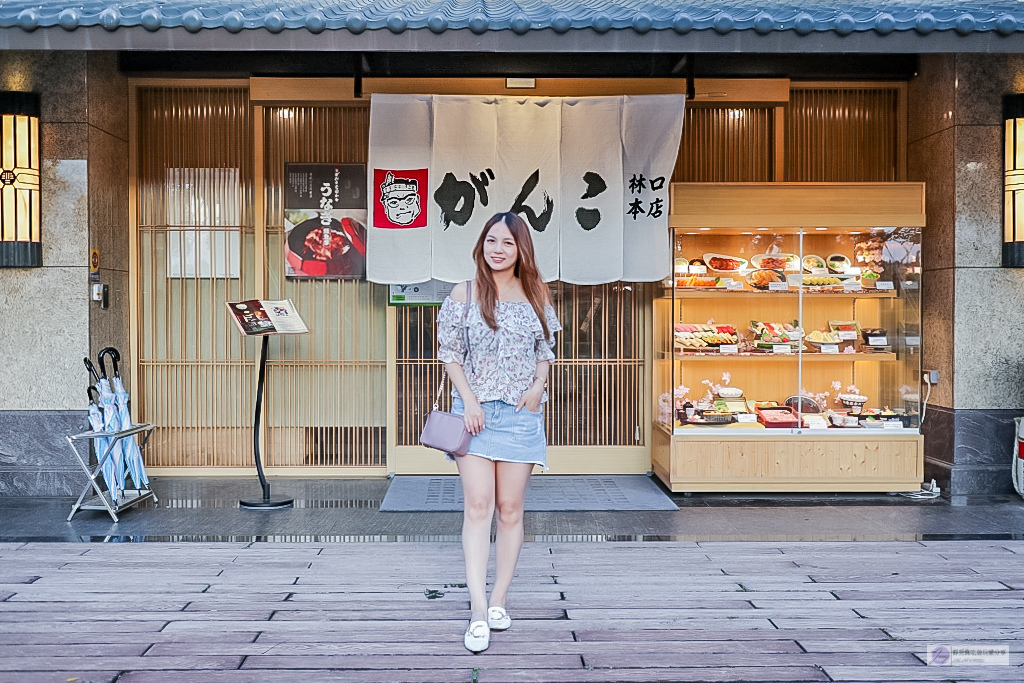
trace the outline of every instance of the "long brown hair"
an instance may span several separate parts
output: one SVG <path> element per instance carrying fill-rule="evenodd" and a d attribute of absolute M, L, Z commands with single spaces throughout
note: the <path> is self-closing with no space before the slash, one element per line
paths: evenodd
<path fill-rule="evenodd" d="M 497 331 L 498 327 L 495 314 L 497 298 L 497 288 L 489 266 L 484 257 L 483 249 L 486 238 L 491 228 L 499 222 L 504 223 L 511 232 L 517 247 L 517 258 L 514 268 L 514 274 L 520 281 L 526 296 L 541 324 L 546 339 L 550 334 L 543 309 L 549 300 L 548 289 L 541 279 L 536 263 L 534 248 L 529 227 L 518 214 L 507 212 L 496 214 L 487 221 L 473 249 L 473 256 L 476 266 L 477 295 L 483 319 L 491 329 Z"/>

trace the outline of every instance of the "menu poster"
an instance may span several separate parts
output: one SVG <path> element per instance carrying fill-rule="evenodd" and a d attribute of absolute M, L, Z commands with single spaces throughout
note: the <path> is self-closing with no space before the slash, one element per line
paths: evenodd
<path fill-rule="evenodd" d="M 330 164 L 286 163 L 285 168 L 284 198 L 285 258 L 285 276 L 291 278 L 342 279 L 365 279 L 367 202 L 366 197 L 366 164 Z"/>
<path fill-rule="evenodd" d="M 290 299 L 284 300 L 251 300 L 240 302 L 225 302 L 238 329 L 244 336 L 259 336 L 271 334 L 303 334 L 309 331 L 299 315 Z"/>

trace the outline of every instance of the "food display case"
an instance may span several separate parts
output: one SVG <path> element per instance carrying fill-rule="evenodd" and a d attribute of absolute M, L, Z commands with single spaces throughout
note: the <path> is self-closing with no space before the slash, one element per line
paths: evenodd
<path fill-rule="evenodd" d="M 672 186 L 671 226 L 674 272 L 654 301 L 655 339 L 654 382 L 656 412 L 652 448 L 652 470 L 674 491 L 918 491 L 923 480 L 923 440 L 919 426 L 921 410 L 921 242 L 924 223 L 924 185 L 920 183 L 792 183 L 716 184 L 685 183 Z"/>

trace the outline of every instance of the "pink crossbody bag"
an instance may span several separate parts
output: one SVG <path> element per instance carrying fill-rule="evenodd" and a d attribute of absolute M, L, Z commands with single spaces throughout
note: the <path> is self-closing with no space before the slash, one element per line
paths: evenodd
<path fill-rule="evenodd" d="M 466 455 L 473 435 L 465 429 L 464 416 L 438 410 L 439 401 L 444 385 L 446 372 L 444 369 L 432 409 L 428 416 L 420 436 L 420 442 L 423 446 L 459 456 Z M 464 367 L 469 367 L 470 353 L 467 320 L 468 312 L 472 299 L 472 281 L 467 281 L 466 298 L 462 319 L 462 327 L 466 356 Z"/>

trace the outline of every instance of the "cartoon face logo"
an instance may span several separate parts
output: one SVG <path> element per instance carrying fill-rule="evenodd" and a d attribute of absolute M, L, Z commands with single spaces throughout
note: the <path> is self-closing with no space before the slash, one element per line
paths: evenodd
<path fill-rule="evenodd" d="M 410 226 L 421 213 L 421 205 L 418 190 L 418 180 L 410 178 L 397 178 L 389 171 L 380 187 L 381 192 L 380 199 L 388 219 L 395 225 Z"/>

